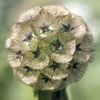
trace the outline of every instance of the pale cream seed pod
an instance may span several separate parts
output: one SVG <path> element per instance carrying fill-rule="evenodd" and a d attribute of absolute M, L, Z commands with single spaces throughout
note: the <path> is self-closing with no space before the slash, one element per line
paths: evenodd
<path fill-rule="evenodd" d="M 26 84 L 30 85 L 31 86 L 35 89 L 44 90 L 52 90 L 54 91 L 59 90 L 64 88 L 68 85 L 73 82 L 75 82 L 82 78 L 86 70 L 88 63 L 92 61 L 94 55 L 93 52 L 94 49 L 93 38 L 89 29 L 87 25 L 81 17 L 76 15 L 72 13 L 67 9 L 63 7 L 56 5 L 52 5 L 48 6 L 40 7 L 35 7 L 27 11 L 21 15 L 17 21 L 13 26 L 11 30 L 11 32 L 9 32 L 8 37 L 6 41 L 6 47 L 8 50 L 8 60 L 16 76 Z"/>

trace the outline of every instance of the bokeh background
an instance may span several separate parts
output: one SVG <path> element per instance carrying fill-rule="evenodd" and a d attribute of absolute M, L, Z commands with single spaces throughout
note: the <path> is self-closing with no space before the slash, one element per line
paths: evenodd
<path fill-rule="evenodd" d="M 22 12 L 28 10 L 28 9 L 38 5 L 39 6 L 41 6 L 49 4 L 57 4 L 65 6 L 67 8 L 78 15 L 81 15 L 88 24 L 93 34 L 95 42 L 95 59 L 93 63 L 89 64 L 88 69 L 86 73 L 83 78 L 79 81 L 70 85 L 67 89 L 70 100 L 100 100 L 100 33 L 100 27 L 99 29 L 100 23 L 100 0 L 0 0 L 0 100 L 38 100 L 38 98 L 37 97 L 33 95 L 33 92 L 32 88 L 24 84 L 15 78 L 14 77 L 11 69 L 7 61 L 7 51 L 5 47 L 5 42 L 7 34 L 10 30 L 11 26 L 16 22 L 16 20 Z"/>

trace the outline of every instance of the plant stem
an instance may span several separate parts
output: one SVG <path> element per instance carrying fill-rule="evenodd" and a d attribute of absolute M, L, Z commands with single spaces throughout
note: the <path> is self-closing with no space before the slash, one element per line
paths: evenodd
<path fill-rule="evenodd" d="M 54 92 L 53 91 L 52 98 L 51 100 L 68 100 L 68 97 L 66 89 L 62 89 L 62 90 Z"/>
<path fill-rule="evenodd" d="M 67 92 L 65 87 L 64 89 L 57 91 L 53 92 L 49 91 L 36 91 L 36 93 L 38 96 L 38 100 L 68 100 L 68 97 Z"/>

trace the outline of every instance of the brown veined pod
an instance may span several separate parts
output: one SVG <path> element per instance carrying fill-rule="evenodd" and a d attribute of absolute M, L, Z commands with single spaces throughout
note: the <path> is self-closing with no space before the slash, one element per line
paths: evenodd
<path fill-rule="evenodd" d="M 20 29 L 16 34 L 18 35 L 15 37 L 16 39 L 19 43 L 19 44 L 21 47 L 23 51 L 30 51 L 34 50 L 32 51 L 36 50 L 38 44 L 38 40 L 37 37 L 36 37 L 34 32 L 30 26 L 30 23 L 26 22 L 28 23 L 24 22 L 22 23 L 18 23 L 17 26 L 21 28 Z"/>
<path fill-rule="evenodd" d="M 42 39 L 47 37 L 51 38 L 49 37 L 57 33 L 58 30 L 60 25 L 59 24 L 57 20 L 55 19 L 57 18 L 55 18 L 48 12 L 44 9 L 42 8 L 40 12 L 34 20 L 33 25 L 34 28 L 37 35 L 41 40 L 42 37 Z"/>
<path fill-rule="evenodd" d="M 90 34 L 89 32 L 83 37 L 82 42 L 78 43 L 76 46 L 76 50 L 74 55 L 74 59 L 75 59 L 79 62 L 84 63 L 85 62 L 89 62 L 93 61 L 94 57 L 94 46 L 92 34 Z"/>
<path fill-rule="evenodd" d="M 53 80 L 44 74 L 42 72 L 38 78 L 37 84 L 35 86 L 36 89 L 41 90 L 45 90 L 56 91 L 60 85 L 61 84 L 61 80 Z"/>
<path fill-rule="evenodd" d="M 70 41 L 65 44 L 64 43 L 64 47 L 65 49 L 63 54 L 57 53 L 51 53 L 50 58 L 54 61 L 58 63 L 68 63 L 72 60 L 74 52 L 75 52 L 75 40 L 72 40 Z M 59 48 L 60 48 L 60 47 L 59 46 Z"/>
<path fill-rule="evenodd" d="M 88 62 L 82 63 L 78 62 L 74 60 L 73 59 L 69 65 L 67 70 L 69 70 L 67 77 L 63 78 L 60 85 L 59 89 L 63 89 L 63 88 L 68 86 L 70 84 L 74 82 L 76 82 L 80 80 L 84 75 L 86 72 L 88 64 Z"/>
<path fill-rule="evenodd" d="M 76 42 L 77 43 L 81 42 L 82 39 L 87 32 L 87 28 L 86 24 L 82 18 L 82 17 L 76 15 L 72 13 L 70 13 L 68 18 L 66 18 L 66 17 L 61 19 L 61 26 L 60 31 L 63 35 L 63 33 L 70 34 L 75 38 Z"/>
<path fill-rule="evenodd" d="M 52 60 L 51 64 L 47 65 L 49 66 L 43 69 L 43 73 L 48 77 L 53 80 L 60 80 L 68 76 L 69 70 L 67 68 L 69 64 L 65 64 L 57 63 L 53 61 Z"/>
<path fill-rule="evenodd" d="M 31 66 L 31 68 L 33 68 L 35 70 L 42 70 L 43 68 L 48 66 L 50 59 L 49 61 L 48 52 L 47 53 L 46 49 L 45 45 L 46 46 L 43 41 L 43 45 L 41 41 L 41 43 L 39 42 L 37 47 L 36 50 L 32 51 L 30 51 L 24 52 L 23 56 L 24 55 L 22 62 L 22 65 Z"/>
<path fill-rule="evenodd" d="M 14 73 L 14 75 L 24 83 L 30 85 L 34 85 L 32 86 L 36 85 L 38 78 L 38 77 L 40 73 L 38 71 L 34 70 L 29 66 L 25 66 L 15 69 L 13 69 Z"/>
<path fill-rule="evenodd" d="M 69 65 L 69 67 L 70 71 L 68 76 L 67 79 L 67 80 L 69 83 L 77 81 L 81 79 L 85 73 L 87 69 L 88 63 L 87 62 L 83 63 L 82 63 L 75 61 L 74 62 L 73 61 L 71 65 Z"/>

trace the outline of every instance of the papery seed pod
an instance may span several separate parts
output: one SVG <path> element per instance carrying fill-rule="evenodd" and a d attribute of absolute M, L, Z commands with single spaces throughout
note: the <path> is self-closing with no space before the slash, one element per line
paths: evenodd
<path fill-rule="evenodd" d="M 77 81 L 82 78 L 87 69 L 87 67 L 88 63 L 84 63 L 76 62 L 72 62 L 72 64 L 68 66 L 70 67 L 70 72 L 67 78 L 67 81 L 70 82 L 68 83 Z"/>
<path fill-rule="evenodd" d="M 45 10 L 43 9 L 41 9 L 40 13 L 39 13 L 35 19 L 34 18 L 33 26 L 35 29 L 35 31 L 38 37 L 39 35 L 40 38 L 44 38 L 49 36 L 49 37 L 55 33 L 56 33 L 59 28 L 59 25 L 57 20 L 55 19 L 57 18 L 55 18 L 49 13 Z"/>
<path fill-rule="evenodd" d="M 63 48 L 66 50 L 62 50 L 65 52 L 61 54 L 57 53 L 52 53 L 50 56 L 51 59 L 56 62 L 61 63 L 67 63 L 71 61 L 74 53 L 75 51 L 75 40 L 72 40 L 67 43 L 65 43 L 65 47 Z"/>
<path fill-rule="evenodd" d="M 39 74 L 39 72 L 37 72 L 28 66 L 24 66 L 24 67 L 16 69 L 13 70 L 15 75 L 18 79 L 22 80 L 22 82 L 26 83 L 26 84 L 35 86 L 36 85 Z"/>
<path fill-rule="evenodd" d="M 94 55 L 93 53 L 94 49 L 93 38 L 91 33 L 87 25 L 81 17 L 76 15 L 72 13 L 67 9 L 63 7 L 55 5 L 51 5 L 49 6 L 39 7 L 35 7 L 22 14 L 17 21 L 13 26 L 11 30 L 11 32 L 9 32 L 8 37 L 6 41 L 6 47 L 8 50 L 8 59 L 11 66 L 16 76 L 25 83 L 32 86 L 34 89 L 43 90 L 51 90 L 55 91 L 60 90 L 64 88 L 68 85 L 73 82 L 75 82 L 82 78 L 84 74 L 86 71 L 88 63 L 92 61 Z"/>
<path fill-rule="evenodd" d="M 68 76 L 69 69 L 68 71 L 67 67 L 68 69 L 68 64 L 65 64 L 57 63 L 53 61 L 48 67 L 43 69 L 43 73 L 51 79 L 55 80 L 59 80 L 64 78 Z"/>
<path fill-rule="evenodd" d="M 39 60 L 37 59 L 35 60 L 33 59 L 34 60 L 30 59 L 32 60 L 28 61 L 26 65 L 30 65 L 33 69 L 40 70 L 41 70 L 46 67 L 48 66 L 49 62 L 49 58 L 47 57 L 46 56 L 45 60 Z"/>
<path fill-rule="evenodd" d="M 61 82 L 61 80 L 53 80 L 44 74 L 40 74 L 40 76 L 38 78 L 37 83 L 35 88 L 41 90 L 57 90 Z"/>
<path fill-rule="evenodd" d="M 89 33 L 88 33 L 83 37 L 82 42 L 78 43 L 76 46 L 76 51 L 74 57 L 74 59 L 78 60 L 77 61 L 82 63 L 91 61 L 93 59 L 94 55 L 93 50 L 94 52 L 94 47 L 93 38 L 91 34 Z"/>
<path fill-rule="evenodd" d="M 61 83 L 59 87 L 59 91 L 60 90 L 72 83 L 75 82 L 79 81 L 84 75 L 87 69 L 88 63 L 87 62 L 85 63 L 80 63 L 75 61 L 74 63 L 73 61 L 69 64 L 68 69 L 69 71 L 67 77 L 63 78 Z"/>
<path fill-rule="evenodd" d="M 61 26 L 62 24 L 61 29 L 61 30 L 59 31 L 64 32 L 71 34 L 73 37 L 74 35 L 74 37 L 76 41 L 76 43 L 82 42 L 81 41 L 82 39 L 87 32 L 87 27 L 85 23 L 81 17 L 71 13 L 70 12 L 69 17 L 67 21 L 63 20 L 65 21 L 61 21 Z"/>

